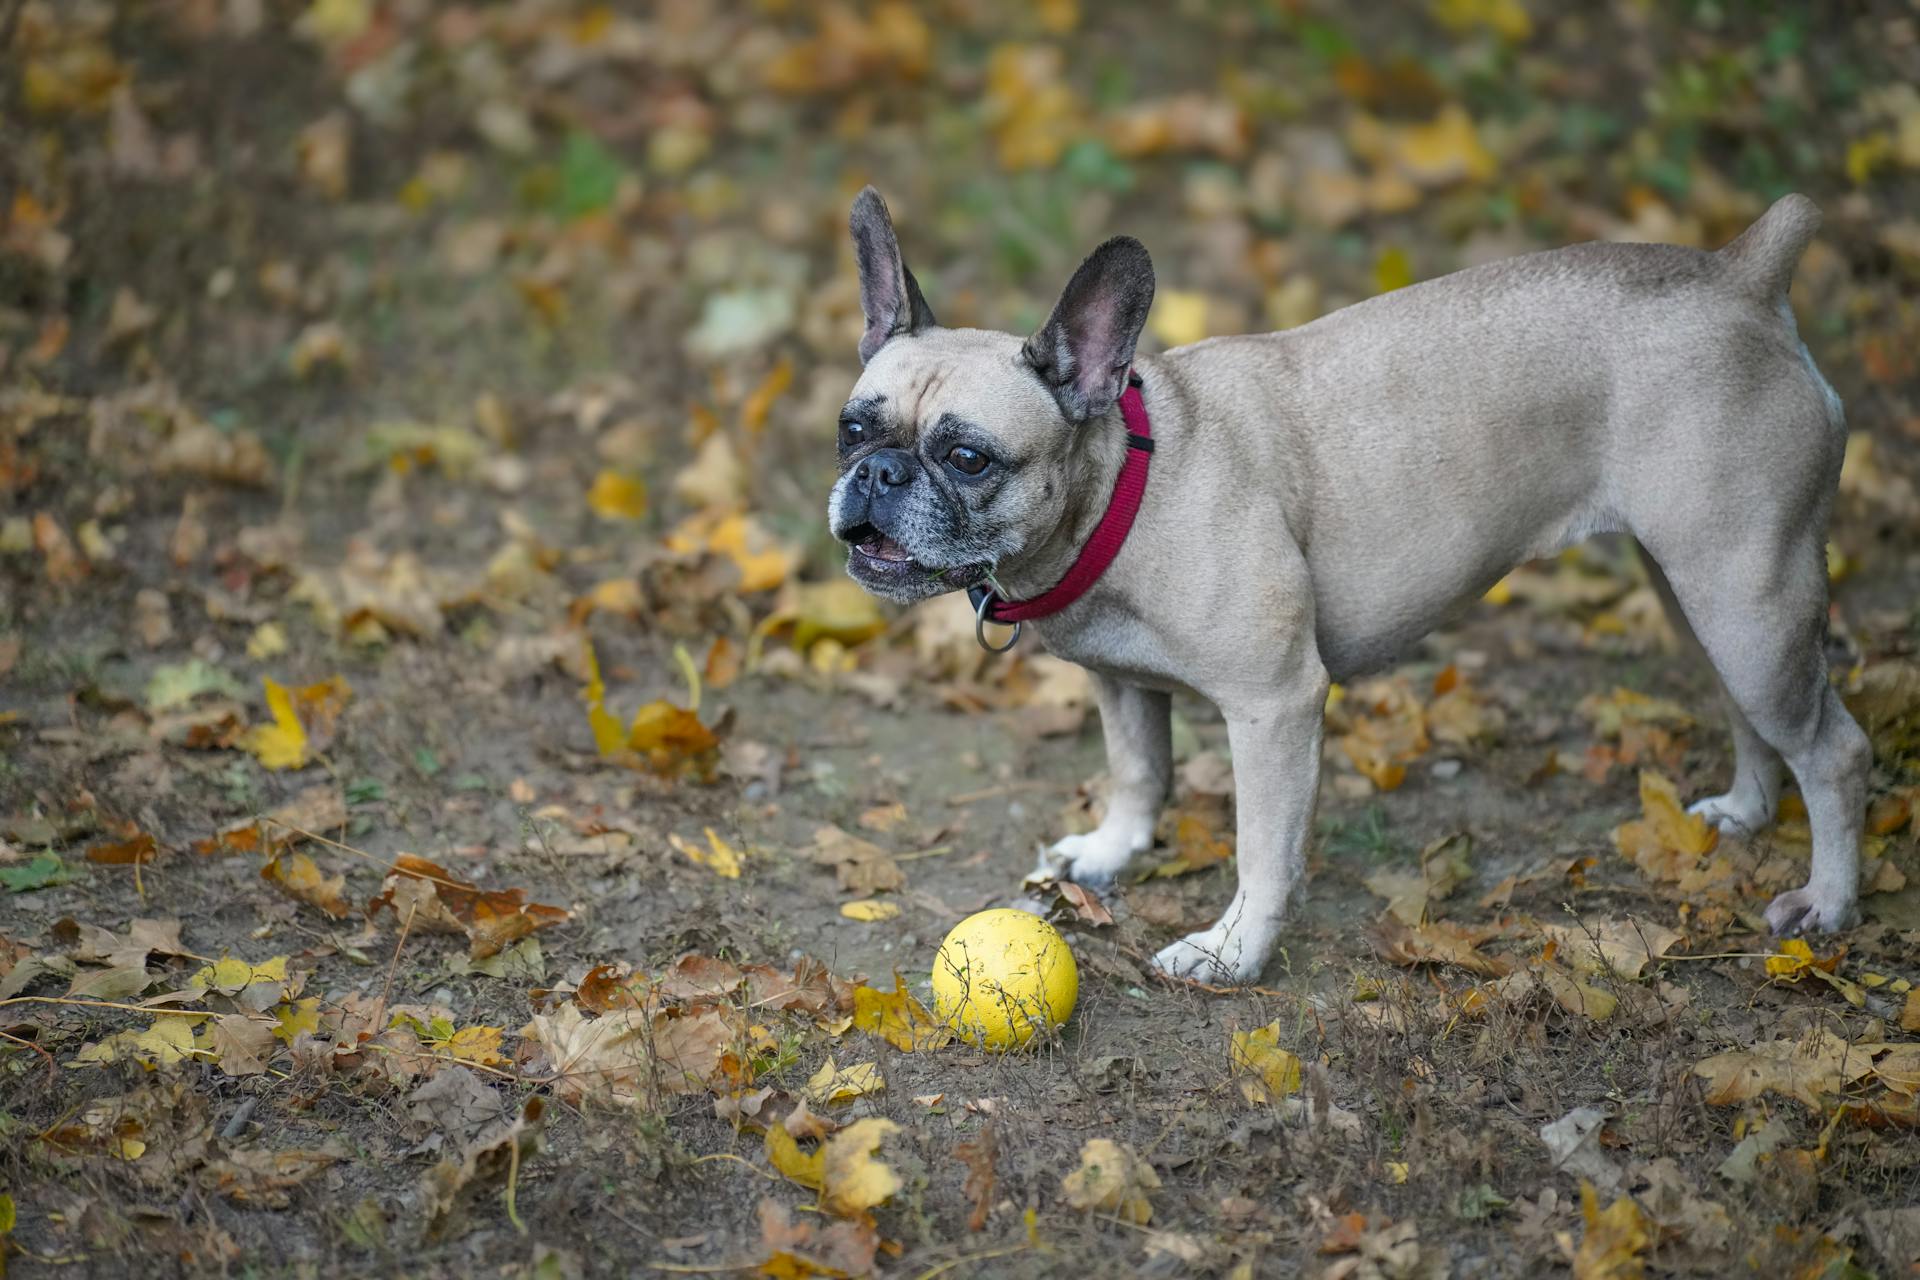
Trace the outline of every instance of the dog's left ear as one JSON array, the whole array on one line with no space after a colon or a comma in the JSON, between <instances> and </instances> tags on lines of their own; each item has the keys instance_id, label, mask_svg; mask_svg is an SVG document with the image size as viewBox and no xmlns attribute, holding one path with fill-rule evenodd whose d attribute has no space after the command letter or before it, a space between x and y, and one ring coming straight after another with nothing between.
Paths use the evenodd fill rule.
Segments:
<instances>
[{"instance_id":1,"label":"dog's left ear","mask_svg":"<svg viewBox=\"0 0 1920 1280\"><path fill-rule=\"evenodd\" d=\"M893 337L913 334L935 326L936 321L913 276L904 264L888 209L878 192L869 184L855 198L849 220L859 277L861 304L866 325L857 350L863 366Z\"/></svg>"},{"instance_id":2,"label":"dog's left ear","mask_svg":"<svg viewBox=\"0 0 1920 1280\"><path fill-rule=\"evenodd\" d=\"M1107 412L1123 392L1136 345L1152 303L1156 284L1150 257L1141 242L1123 235L1104 242L1076 270L1047 322L1025 344L1022 355L1050 386L1064 416L1073 422L1084 422Z\"/></svg>"}]
</instances>

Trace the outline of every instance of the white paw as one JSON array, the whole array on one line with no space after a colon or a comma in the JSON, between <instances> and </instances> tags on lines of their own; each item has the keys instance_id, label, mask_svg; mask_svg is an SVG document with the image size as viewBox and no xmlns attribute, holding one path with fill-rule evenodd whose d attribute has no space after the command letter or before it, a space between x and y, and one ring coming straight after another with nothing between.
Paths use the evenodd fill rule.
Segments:
<instances>
[{"instance_id":1,"label":"white paw","mask_svg":"<svg viewBox=\"0 0 1920 1280\"><path fill-rule=\"evenodd\" d=\"M1780 894L1771 903L1764 914L1774 936L1783 937L1805 934L1838 932L1857 925L1860 917L1855 897L1848 893L1822 891L1810 885Z\"/></svg>"},{"instance_id":2,"label":"white paw","mask_svg":"<svg viewBox=\"0 0 1920 1280\"><path fill-rule=\"evenodd\" d=\"M1154 958L1154 967L1171 977L1188 978L1215 985L1240 985L1254 981L1264 967L1272 943L1252 938L1250 929L1229 927L1223 923L1179 940L1160 951Z\"/></svg>"},{"instance_id":3,"label":"white paw","mask_svg":"<svg viewBox=\"0 0 1920 1280\"><path fill-rule=\"evenodd\" d=\"M1701 817L1725 834L1745 838L1753 835L1768 825L1773 817L1762 798L1742 796L1735 793L1727 793L1702 799L1688 806L1687 812Z\"/></svg>"},{"instance_id":4,"label":"white paw","mask_svg":"<svg viewBox=\"0 0 1920 1280\"><path fill-rule=\"evenodd\" d=\"M1126 872L1136 855L1151 846L1151 829L1140 830L1104 824L1092 832L1065 837L1041 852L1038 873L1089 886L1104 887L1112 884Z\"/></svg>"}]
</instances>

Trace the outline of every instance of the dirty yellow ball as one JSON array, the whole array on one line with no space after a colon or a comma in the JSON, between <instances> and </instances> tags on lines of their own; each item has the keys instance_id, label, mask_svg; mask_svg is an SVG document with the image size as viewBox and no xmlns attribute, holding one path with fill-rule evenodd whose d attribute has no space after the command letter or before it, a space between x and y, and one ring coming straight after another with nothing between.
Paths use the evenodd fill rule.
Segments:
<instances>
[{"instance_id":1,"label":"dirty yellow ball","mask_svg":"<svg viewBox=\"0 0 1920 1280\"><path fill-rule=\"evenodd\" d=\"M957 924L942 943L931 974L935 1015L965 1040L985 1049L1003 1051L1026 1045L1039 1030L1064 1024L1074 1009L1078 988L1077 965L1065 939L1045 920L1023 911L1003 907L978 913Z\"/></svg>"}]
</instances>

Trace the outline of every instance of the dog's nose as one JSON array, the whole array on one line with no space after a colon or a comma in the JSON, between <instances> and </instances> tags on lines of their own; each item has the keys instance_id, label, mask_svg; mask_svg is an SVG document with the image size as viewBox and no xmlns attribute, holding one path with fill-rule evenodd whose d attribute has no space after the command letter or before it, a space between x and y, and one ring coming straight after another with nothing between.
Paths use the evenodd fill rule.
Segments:
<instances>
[{"instance_id":1,"label":"dog's nose","mask_svg":"<svg viewBox=\"0 0 1920 1280\"><path fill-rule=\"evenodd\" d=\"M916 464L912 454L898 448L887 448L875 452L859 464L855 473L857 479L870 486L876 496L911 483L916 470Z\"/></svg>"}]
</instances>

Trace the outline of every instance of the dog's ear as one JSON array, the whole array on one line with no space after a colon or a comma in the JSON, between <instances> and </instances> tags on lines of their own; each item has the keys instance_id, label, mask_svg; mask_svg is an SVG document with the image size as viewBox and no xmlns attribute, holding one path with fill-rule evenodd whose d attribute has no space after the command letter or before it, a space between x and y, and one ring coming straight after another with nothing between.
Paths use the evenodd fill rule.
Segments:
<instances>
[{"instance_id":1,"label":"dog's ear","mask_svg":"<svg viewBox=\"0 0 1920 1280\"><path fill-rule=\"evenodd\" d=\"M1024 345L1023 356L1051 388L1065 418L1081 423L1107 412L1123 392L1137 341L1153 301L1155 282L1150 256L1137 239L1121 236L1102 243L1076 270L1046 323Z\"/></svg>"},{"instance_id":2,"label":"dog's ear","mask_svg":"<svg viewBox=\"0 0 1920 1280\"><path fill-rule=\"evenodd\" d=\"M859 277L861 305L866 324L857 349L863 365L891 338L919 332L937 323L910 270L904 264L887 207L877 191L868 185L855 198L849 220Z\"/></svg>"}]
</instances>

